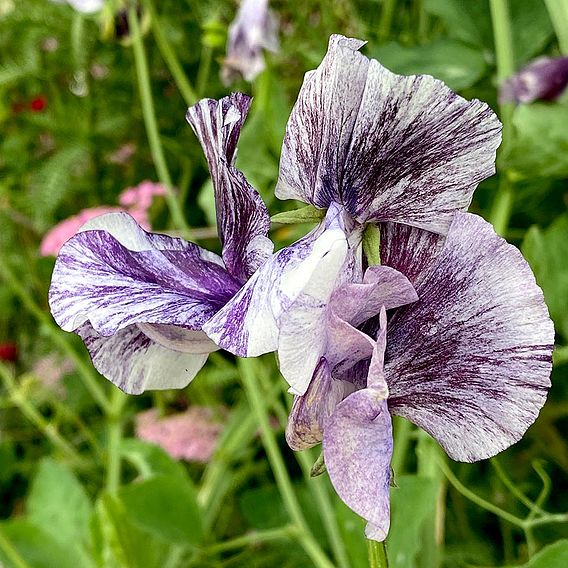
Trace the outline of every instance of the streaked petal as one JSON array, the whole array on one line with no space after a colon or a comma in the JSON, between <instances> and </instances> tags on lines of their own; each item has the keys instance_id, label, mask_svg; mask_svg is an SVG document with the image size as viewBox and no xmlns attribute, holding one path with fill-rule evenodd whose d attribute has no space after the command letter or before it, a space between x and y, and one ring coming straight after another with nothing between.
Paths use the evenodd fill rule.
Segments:
<instances>
[{"instance_id":1,"label":"streaked petal","mask_svg":"<svg viewBox=\"0 0 568 568\"><path fill-rule=\"evenodd\" d=\"M327 54L318 69L307 74L288 124L281 157L280 172L276 193L280 199L299 199L324 209L333 201L340 203L359 221L395 221L442 233L446 232L454 210L467 208L478 183L494 173L495 152L500 142L501 124L487 105L476 100L467 101L454 93L440 81L426 75L405 77L393 74L374 60L370 60L357 51L364 42L332 35Z\"/></svg>"},{"instance_id":2,"label":"streaked petal","mask_svg":"<svg viewBox=\"0 0 568 568\"><path fill-rule=\"evenodd\" d=\"M89 351L93 364L98 371L127 394L140 394L147 390L179 389L185 387L195 376L205 363L209 353L189 353L170 349L161 345L143 333L137 325L132 325L122 329L110 337L104 337L98 334L89 323L85 323L77 331Z\"/></svg>"},{"instance_id":3,"label":"streaked petal","mask_svg":"<svg viewBox=\"0 0 568 568\"><path fill-rule=\"evenodd\" d=\"M347 260L350 245L335 208L331 207L324 222L299 241L275 253L268 262L261 267L227 305L222 308L203 328L210 338L223 348L239 356L255 356L279 349L281 318L299 297L306 299L305 310L310 310L308 298L302 296L304 289L318 282L322 289L313 293L320 299L330 294L343 266L341 259ZM360 270L360 257L355 249L351 263L358 266L350 266L348 270ZM317 363L318 357L315 361L309 376Z\"/></svg>"},{"instance_id":4,"label":"streaked petal","mask_svg":"<svg viewBox=\"0 0 568 568\"><path fill-rule=\"evenodd\" d=\"M383 365L386 334L386 316L384 308L381 312L382 328L375 346L366 388L352 393L339 404L324 425L323 446L325 463L332 483L339 496L351 509L368 521L366 534L368 538L381 541L386 538L390 523L390 505L389 494L391 474L390 465L393 447L392 424L386 401L388 394L383 372Z\"/></svg>"},{"instance_id":5,"label":"streaked petal","mask_svg":"<svg viewBox=\"0 0 568 568\"><path fill-rule=\"evenodd\" d=\"M54 269L49 297L51 310L55 320L65 331L74 331L88 320L99 334L110 337L120 329L135 323L166 324L198 329L238 290L240 284L226 272L219 258L194 244L162 235L145 233L128 214L118 213L101 217L89 223L86 228L99 227L95 230L86 230L76 235L63 246Z\"/></svg>"},{"instance_id":6,"label":"streaked petal","mask_svg":"<svg viewBox=\"0 0 568 568\"><path fill-rule=\"evenodd\" d=\"M241 93L234 93L217 101L212 99L204 99L188 109L186 117L202 146L208 163L215 191L215 196L218 232L223 246L223 259L229 272L243 284L271 255L274 246L267 236L270 228L270 219L267 209L257 191L249 184L244 176L233 164L235 159L239 135L250 106L251 98Z\"/></svg>"},{"instance_id":7,"label":"streaked petal","mask_svg":"<svg viewBox=\"0 0 568 568\"><path fill-rule=\"evenodd\" d=\"M390 391L389 407L393 413L406 417L435 437L454 460L473 461L492 456L519 440L536 417L545 400L550 383L551 359L554 331L542 294L527 263L517 249L495 234L491 225L475 215L457 212L451 226L444 247L417 285L419 301L396 311L390 323L385 370Z\"/></svg>"},{"instance_id":8,"label":"streaked petal","mask_svg":"<svg viewBox=\"0 0 568 568\"><path fill-rule=\"evenodd\" d=\"M290 413L286 430L286 439L290 447L294 450L303 450L314 446L322 441L324 424L326 420L333 412L338 403L342 401L354 388L351 383L336 380L331 377L330 369L325 359L322 358L318 364L308 388L303 396L296 396Z\"/></svg>"}]
</instances>

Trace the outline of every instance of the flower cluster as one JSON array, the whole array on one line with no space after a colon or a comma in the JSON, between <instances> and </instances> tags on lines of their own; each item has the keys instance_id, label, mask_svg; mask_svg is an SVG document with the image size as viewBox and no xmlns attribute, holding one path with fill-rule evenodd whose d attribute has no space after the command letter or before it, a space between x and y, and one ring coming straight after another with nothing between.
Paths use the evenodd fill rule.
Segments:
<instances>
[{"instance_id":1,"label":"flower cluster","mask_svg":"<svg viewBox=\"0 0 568 568\"><path fill-rule=\"evenodd\" d=\"M469 462L490 457L520 439L544 403L548 389L554 331L541 292L524 258L481 218L466 212L477 184L492 174L502 126L487 104L463 99L431 76L397 76L359 52L364 42L333 35L321 66L307 74L286 128L276 193L279 198L301 200L317 212L322 222L299 241L275 253L268 237L270 218L261 198L234 164L237 140L251 101L239 92L219 100L201 100L186 116L205 152L214 186L222 257L182 240L143 231L127 213L114 213L93 220L64 245L55 266L50 294L51 311L61 328L81 335L98 370L127 393L140 393L147 389L183 387L197 374L210 352L221 348L244 358L277 351L280 370L295 397L286 433L289 446L298 450L322 443L325 463L334 487L346 504L368 521L367 538L383 541L389 529L390 463L393 445L391 414L403 416L431 434L453 459Z\"/></svg>"}]
</instances>

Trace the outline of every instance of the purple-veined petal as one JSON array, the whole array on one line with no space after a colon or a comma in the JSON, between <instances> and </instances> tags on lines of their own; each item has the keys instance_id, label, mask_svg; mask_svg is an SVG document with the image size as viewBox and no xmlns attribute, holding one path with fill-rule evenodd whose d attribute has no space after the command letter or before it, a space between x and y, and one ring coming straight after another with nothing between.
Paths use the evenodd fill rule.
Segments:
<instances>
[{"instance_id":1,"label":"purple-veined petal","mask_svg":"<svg viewBox=\"0 0 568 568\"><path fill-rule=\"evenodd\" d=\"M445 238L439 234L398 223L387 222L380 225L381 236L381 263L391 267L402 273L414 284L418 282L421 276L435 261L437 255L443 246Z\"/></svg>"},{"instance_id":2,"label":"purple-veined petal","mask_svg":"<svg viewBox=\"0 0 568 568\"><path fill-rule=\"evenodd\" d=\"M208 163L214 187L218 230L223 248L223 259L229 272L243 284L271 255L273 248L272 242L267 237L270 226L270 217L260 195L248 182L243 174L234 167L238 138L251 103L251 98L241 93L234 93L217 101L212 99L204 99L188 109L186 117L202 146Z\"/></svg>"},{"instance_id":3,"label":"purple-veined petal","mask_svg":"<svg viewBox=\"0 0 568 568\"><path fill-rule=\"evenodd\" d=\"M205 363L208 353L215 350L216 346L207 340L202 332L193 332L194 335L189 343L197 352L178 351L164 346L148 336L138 325L131 325L120 330L111 337L104 337L97 333L89 323L84 323L77 331L83 340L90 354L93 364L97 370L123 391L129 394L140 394L146 390L176 389L185 387L195 376Z\"/></svg>"},{"instance_id":4,"label":"purple-veined petal","mask_svg":"<svg viewBox=\"0 0 568 568\"><path fill-rule=\"evenodd\" d=\"M386 327L382 327L373 354L366 388L355 392L346 397L336 408L324 425L323 442L324 460L332 483L340 498L354 511L369 522L366 533L368 538L381 541L386 538L390 523L390 504L389 495L391 474L390 465L393 447L392 424L386 400L388 393L383 372ZM381 318L386 324L386 316L383 308Z\"/></svg>"},{"instance_id":5,"label":"purple-veined petal","mask_svg":"<svg viewBox=\"0 0 568 568\"><path fill-rule=\"evenodd\" d=\"M329 210L326 219L311 232L295 243L275 253L251 278L243 287L203 328L210 338L221 347L241 357L255 356L279 349L280 319L301 295L307 286L316 281L325 289L314 292L320 298L327 293L331 294L333 285L346 265L353 271L360 270L360 247L350 244L341 221L341 211L332 206ZM352 250L351 262L345 262Z\"/></svg>"},{"instance_id":6,"label":"purple-veined petal","mask_svg":"<svg viewBox=\"0 0 568 568\"><path fill-rule=\"evenodd\" d=\"M227 273L218 257L194 244L166 236L147 233L140 228L130 216L124 213L115 213L98 218L87 224L86 229L73 237L62 247L54 269L49 297L51 310L55 320L65 331L74 331L88 320L99 335L110 336L119 330L135 323L168 324L197 330L239 289L239 283Z\"/></svg>"},{"instance_id":7,"label":"purple-veined petal","mask_svg":"<svg viewBox=\"0 0 568 568\"><path fill-rule=\"evenodd\" d=\"M392 221L411 225L444 234L447 230L454 211L467 208L478 183L494 173L495 152L500 142L501 125L489 106L476 100L467 101L454 93L440 81L426 75L405 77L393 74L374 60L370 60L357 51L364 42L332 35L327 54L318 69L307 74L288 124L281 157L280 172L276 193L280 199L299 199L321 208L327 207L332 200L340 203L359 221Z\"/></svg>"},{"instance_id":8,"label":"purple-veined petal","mask_svg":"<svg viewBox=\"0 0 568 568\"><path fill-rule=\"evenodd\" d=\"M454 460L473 461L490 457L519 440L535 419L545 401L550 382L551 360L554 331L542 294L527 263L517 249L495 234L490 224L472 214L456 213L443 248L417 285L418 301L397 311L390 322L385 370L390 392L389 405L391 412L407 418L434 436Z\"/></svg>"},{"instance_id":9,"label":"purple-veined petal","mask_svg":"<svg viewBox=\"0 0 568 568\"><path fill-rule=\"evenodd\" d=\"M290 413L286 430L286 439L290 447L294 450L303 450L314 446L322 441L324 424L326 420L333 412L338 403L342 401L348 394L354 390L354 386L350 383L332 379L329 366L323 357L315 369L313 377L304 395L296 396Z\"/></svg>"}]
</instances>

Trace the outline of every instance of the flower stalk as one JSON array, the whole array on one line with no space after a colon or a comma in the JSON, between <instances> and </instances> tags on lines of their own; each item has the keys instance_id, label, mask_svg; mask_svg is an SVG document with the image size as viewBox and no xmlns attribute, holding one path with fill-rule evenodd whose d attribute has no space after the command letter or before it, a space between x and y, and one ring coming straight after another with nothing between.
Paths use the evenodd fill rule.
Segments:
<instances>
[{"instance_id":1,"label":"flower stalk","mask_svg":"<svg viewBox=\"0 0 568 568\"><path fill-rule=\"evenodd\" d=\"M384 542L379 542L371 540L367 540L368 555L369 561L369 568L388 568L389 565L386 551L386 547Z\"/></svg>"}]
</instances>

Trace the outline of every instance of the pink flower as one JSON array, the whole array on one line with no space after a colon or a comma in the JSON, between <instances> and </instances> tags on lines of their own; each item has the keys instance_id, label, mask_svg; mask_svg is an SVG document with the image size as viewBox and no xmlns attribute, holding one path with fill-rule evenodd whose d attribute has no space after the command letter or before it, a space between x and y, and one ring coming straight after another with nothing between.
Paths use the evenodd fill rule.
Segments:
<instances>
[{"instance_id":1,"label":"pink flower","mask_svg":"<svg viewBox=\"0 0 568 568\"><path fill-rule=\"evenodd\" d=\"M79 230L87 221L101 215L112 212L121 211L125 208L108 206L99 206L82 210L77 214L55 225L43 238L40 247L40 256L57 256L60 249L65 242L79 231ZM150 229L147 215L145 211L129 210L128 212L133 216L138 223L146 229Z\"/></svg>"},{"instance_id":2,"label":"pink flower","mask_svg":"<svg viewBox=\"0 0 568 568\"><path fill-rule=\"evenodd\" d=\"M174 458L205 463L209 461L214 451L219 436L223 428L222 424L214 418L213 409L205 407L193 406L184 412L160 418L155 408L136 415L136 434L138 438L158 445Z\"/></svg>"},{"instance_id":3,"label":"pink flower","mask_svg":"<svg viewBox=\"0 0 568 568\"><path fill-rule=\"evenodd\" d=\"M166 189L162 184L153 182L148 180L146 180L134 187L126 188L119 196L119 203L123 206L138 210L142 210L147 211L152 205L154 197L166 195Z\"/></svg>"},{"instance_id":4,"label":"pink flower","mask_svg":"<svg viewBox=\"0 0 568 568\"><path fill-rule=\"evenodd\" d=\"M69 359L59 359L56 355L50 354L43 357L36 362L32 370L33 373L44 387L51 390L57 395L62 398L66 397L65 389L63 385L60 381L66 375L74 371L75 367L74 363Z\"/></svg>"}]
</instances>

